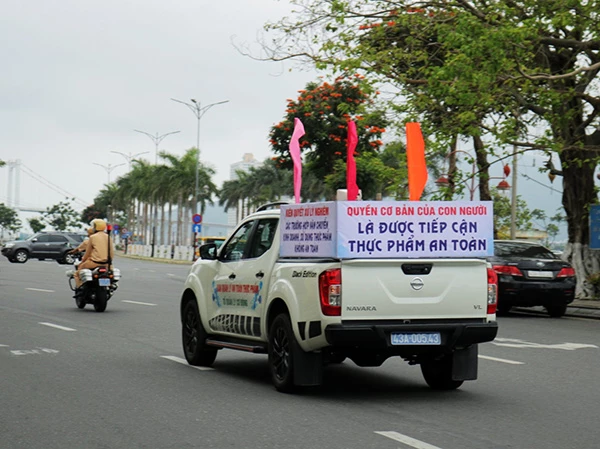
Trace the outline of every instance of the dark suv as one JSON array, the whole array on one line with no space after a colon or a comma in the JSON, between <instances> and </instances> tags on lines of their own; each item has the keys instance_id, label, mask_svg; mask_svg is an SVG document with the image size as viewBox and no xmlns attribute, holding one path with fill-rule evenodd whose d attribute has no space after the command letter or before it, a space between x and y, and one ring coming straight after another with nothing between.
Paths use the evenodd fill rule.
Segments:
<instances>
[{"instance_id":1,"label":"dark suv","mask_svg":"<svg viewBox=\"0 0 600 449\"><path fill-rule=\"evenodd\" d=\"M31 258L36 258L40 260L49 259L57 260L61 264L72 264L74 260L73 256L67 253L72 249L78 246L83 240L84 235L72 232L40 232L23 241L17 241L7 242L3 247L1 252L10 262L17 263L24 263Z\"/></svg>"}]
</instances>

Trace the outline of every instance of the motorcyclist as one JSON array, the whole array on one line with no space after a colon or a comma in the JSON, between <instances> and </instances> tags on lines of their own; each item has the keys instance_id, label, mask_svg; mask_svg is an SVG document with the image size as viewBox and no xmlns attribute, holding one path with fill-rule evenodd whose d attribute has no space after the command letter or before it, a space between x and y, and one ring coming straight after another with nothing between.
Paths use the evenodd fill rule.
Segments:
<instances>
[{"instance_id":1,"label":"motorcyclist","mask_svg":"<svg viewBox=\"0 0 600 449\"><path fill-rule=\"evenodd\" d=\"M71 254L81 253L85 252L88 244L89 238L94 232L93 228L91 227L87 229L87 236L81 244L77 247L68 252Z\"/></svg>"},{"instance_id":2,"label":"motorcyclist","mask_svg":"<svg viewBox=\"0 0 600 449\"><path fill-rule=\"evenodd\" d=\"M95 219L91 222L93 234L89 237L85 253L74 275L76 282L76 296L80 293L81 282L79 276L79 271L84 268L91 269L101 266L106 266L112 263L114 255L114 247L112 241L106 232L107 224L105 220L99 219Z\"/></svg>"}]
</instances>

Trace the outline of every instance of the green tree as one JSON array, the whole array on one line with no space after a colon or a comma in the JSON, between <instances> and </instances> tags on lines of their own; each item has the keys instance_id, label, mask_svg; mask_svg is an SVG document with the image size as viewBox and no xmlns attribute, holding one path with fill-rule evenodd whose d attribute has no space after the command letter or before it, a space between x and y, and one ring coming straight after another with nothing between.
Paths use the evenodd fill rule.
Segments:
<instances>
[{"instance_id":1,"label":"green tree","mask_svg":"<svg viewBox=\"0 0 600 449\"><path fill-rule=\"evenodd\" d=\"M80 214L74 210L71 203L74 199L67 198L66 201L62 201L46 209L46 211L42 213L43 219L46 224L58 231L63 231L81 228L80 218Z\"/></svg>"},{"instance_id":2,"label":"green tree","mask_svg":"<svg viewBox=\"0 0 600 449\"><path fill-rule=\"evenodd\" d=\"M41 217L39 218L30 218L27 220L33 232L36 233L43 231L46 226Z\"/></svg>"},{"instance_id":3,"label":"green tree","mask_svg":"<svg viewBox=\"0 0 600 449\"><path fill-rule=\"evenodd\" d=\"M7 206L3 203L0 203L0 229L9 231L10 232L15 232L19 230L21 226L21 222L18 217L18 213L13 209Z\"/></svg>"},{"instance_id":4,"label":"green tree","mask_svg":"<svg viewBox=\"0 0 600 449\"><path fill-rule=\"evenodd\" d=\"M294 119L299 118L304 126L305 134L300 140L301 151L304 155L306 170L314 173L317 178L323 180L327 175L332 174L335 162L339 160L346 161L347 131L347 123L351 118L356 121L359 140L356 152L363 154L376 151L383 143L380 139L388 123L383 110L375 108L373 99L377 94L363 81L361 76L351 77L337 77L333 83L324 82L320 84L315 82L308 83L305 89L299 91L300 95L296 100L288 99L286 114L283 120L272 127L270 133L271 150L278 156L279 167L292 169L293 165L289 150L289 145L294 127Z\"/></svg>"},{"instance_id":5,"label":"green tree","mask_svg":"<svg viewBox=\"0 0 600 449\"><path fill-rule=\"evenodd\" d=\"M412 118L420 118L426 128L435 131L439 141L450 141L458 132L480 138L485 130L488 139L500 149L515 145L519 151L538 150L557 155L562 165L555 173L563 176L563 206L566 212L569 238L564 254L577 270L577 294L587 295L583 282L592 267L600 263L600 256L589 249L589 205L597 202L593 174L599 159L597 149L600 145L600 96L597 87L600 70L600 30L598 26L600 1L523 0L490 2L486 0L463 2L421 1L417 8L404 1L339 1L329 2L292 0L292 4L302 4L297 13L269 27L278 33L271 59L306 55L319 66L338 69L368 70L369 75L393 85L402 96L403 102L398 110ZM485 152L477 152L478 167L483 171L487 162L479 157ZM428 117L437 119L432 126ZM283 42L299 44L291 47Z\"/></svg>"}]
</instances>

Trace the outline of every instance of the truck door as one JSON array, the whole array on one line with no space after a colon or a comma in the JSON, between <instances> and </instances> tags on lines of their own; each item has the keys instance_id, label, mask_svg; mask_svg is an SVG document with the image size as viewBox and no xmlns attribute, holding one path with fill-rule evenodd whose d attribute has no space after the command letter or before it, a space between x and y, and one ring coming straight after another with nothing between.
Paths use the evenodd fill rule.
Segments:
<instances>
[{"instance_id":1,"label":"truck door","mask_svg":"<svg viewBox=\"0 0 600 449\"><path fill-rule=\"evenodd\" d=\"M221 262L215 281L215 293L218 299L215 303L214 318L209 322L214 330L247 337L259 337L261 320L272 265L277 256L271 249L274 240L278 222L278 218L265 218L246 223L226 245L220 253Z\"/></svg>"}]
</instances>

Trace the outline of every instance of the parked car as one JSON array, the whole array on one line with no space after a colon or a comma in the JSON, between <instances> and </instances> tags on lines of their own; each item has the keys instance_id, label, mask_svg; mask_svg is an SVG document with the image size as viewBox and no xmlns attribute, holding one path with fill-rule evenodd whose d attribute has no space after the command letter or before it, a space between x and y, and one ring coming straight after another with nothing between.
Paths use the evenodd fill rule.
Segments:
<instances>
[{"instance_id":1,"label":"parked car","mask_svg":"<svg viewBox=\"0 0 600 449\"><path fill-rule=\"evenodd\" d=\"M24 263L31 258L35 258L40 260L49 259L57 260L61 264L73 264L75 258L68 252L79 245L85 236L79 239L79 233L67 232L42 232L37 233L25 240L7 242L3 247L1 252L10 262L17 263Z\"/></svg>"},{"instance_id":2,"label":"parked car","mask_svg":"<svg viewBox=\"0 0 600 449\"><path fill-rule=\"evenodd\" d=\"M570 264L562 260L550 250L542 245L534 242L506 240L494 240L494 257L487 257L498 277L498 314L507 314L513 306L523 307L544 306L551 317L560 317L564 315L568 304L574 300L576 281L575 272Z\"/></svg>"}]
</instances>

